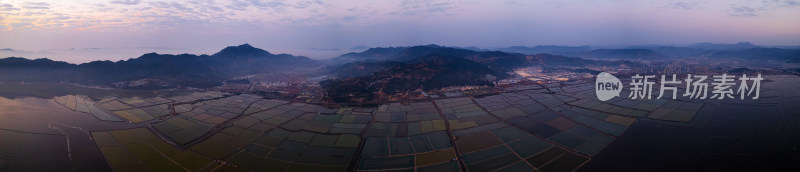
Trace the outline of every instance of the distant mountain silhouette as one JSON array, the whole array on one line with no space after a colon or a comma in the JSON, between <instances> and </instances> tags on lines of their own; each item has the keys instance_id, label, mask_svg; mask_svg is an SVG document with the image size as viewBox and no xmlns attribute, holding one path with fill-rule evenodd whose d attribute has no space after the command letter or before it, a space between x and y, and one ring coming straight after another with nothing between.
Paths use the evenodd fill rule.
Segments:
<instances>
[{"instance_id":1,"label":"distant mountain silhouette","mask_svg":"<svg viewBox=\"0 0 800 172\"><path fill-rule=\"evenodd\" d=\"M339 64L355 62L360 61L391 61L395 59L395 55L401 51L409 47L385 47L387 48L379 47L374 48L370 48L362 52L353 52L344 54L330 60Z\"/></svg>"},{"instance_id":2,"label":"distant mountain silhouette","mask_svg":"<svg viewBox=\"0 0 800 172\"><path fill-rule=\"evenodd\" d=\"M15 57L6 58L0 59L0 82L19 82L23 81L34 82L45 82L58 81L66 78L73 77L76 71L75 69L76 65L58 61L54 61L49 59L37 59L33 60Z\"/></svg>"},{"instance_id":3,"label":"distant mountain silhouette","mask_svg":"<svg viewBox=\"0 0 800 172\"><path fill-rule=\"evenodd\" d=\"M21 73L25 75L0 75L0 81L11 82L32 81L68 82L95 85L123 87L120 83L146 79L158 81L148 85L139 85L134 88L146 88L193 87L212 87L218 85L227 78L237 76L286 70L290 70L297 67L317 66L319 62L306 57L283 54L274 55L264 50L253 47L247 44L236 46L230 46L213 55L203 55L183 54L177 55L149 53L136 58L114 62L108 61L95 61L78 65L44 59L31 60L20 58L10 58L0 59L0 66L4 66L0 71L4 73Z\"/></svg>"},{"instance_id":4,"label":"distant mountain silhouette","mask_svg":"<svg viewBox=\"0 0 800 172\"><path fill-rule=\"evenodd\" d=\"M384 70L376 72L366 76L331 80L324 81L320 83L326 91L328 96L338 102L353 102L352 99L361 99L367 102L382 100L386 97L380 97L386 95L419 89L426 90L438 89L451 86L480 85L494 85L488 78L506 78L507 74L490 69L488 66L469 60L460 57L438 54L431 54L419 58L417 63L400 64L392 66Z\"/></svg>"},{"instance_id":5,"label":"distant mountain silhouette","mask_svg":"<svg viewBox=\"0 0 800 172\"><path fill-rule=\"evenodd\" d=\"M369 75L375 72L381 71L389 68L394 66L401 65L406 63L390 61L377 62L375 61L366 61L364 62L356 62L339 65L334 65L326 67L325 72L332 74L338 78L345 78Z\"/></svg>"},{"instance_id":6,"label":"distant mountain silhouette","mask_svg":"<svg viewBox=\"0 0 800 172\"><path fill-rule=\"evenodd\" d=\"M567 54L574 54L591 50L591 47L587 46L581 46L577 47L569 46L545 45L539 45L534 47L518 46L512 46L507 48L503 48L497 49L499 51L515 53L530 54L537 54L541 53L554 54L566 55Z\"/></svg>"},{"instance_id":7,"label":"distant mountain silhouette","mask_svg":"<svg viewBox=\"0 0 800 172\"><path fill-rule=\"evenodd\" d=\"M136 58L114 62L110 61L97 61L81 64L74 64L46 59L37 59L33 60L16 57L0 59L0 82L63 82L133 89L143 89L185 87L214 87L237 76L286 71L308 67L320 67L325 64L334 64L326 68L325 74L331 74L342 81L363 76L390 76L394 74L416 76L408 78L428 78L435 77L452 69L459 73L474 74L494 73L501 77L503 73L519 67L538 66L546 67L569 66L575 67L606 66L641 66L626 59L636 59L679 58L684 57L701 56L713 58L731 58L761 60L775 60L796 63L800 63L800 49L762 48L744 48L755 46L746 42L734 44L718 44L704 43L686 47L664 46L644 46L619 49L591 49L584 47L543 46L531 47L510 47L509 50L524 51L562 51L565 55L542 53L515 53L477 49L473 50L435 45L436 44L406 47L371 48L364 51L344 54L325 63L305 57L286 54L274 54L247 44L227 47L212 55L178 54L180 55L149 53ZM481 78L469 76L452 81L441 79L456 85L461 84L484 84ZM424 88L437 88L447 84L429 81ZM408 88L387 86L384 90L388 93ZM403 74L397 72L412 70L426 70L422 73L414 72ZM582 57L619 60L590 60ZM474 68L456 68L463 65L476 67ZM368 80L368 77L355 80ZM420 69L418 65L427 66Z\"/></svg>"},{"instance_id":8,"label":"distant mountain silhouette","mask_svg":"<svg viewBox=\"0 0 800 172\"><path fill-rule=\"evenodd\" d=\"M48 59L44 58L36 59L32 60L18 57L7 57L9 58L0 59L0 67L7 68L12 68L35 67L52 67L56 68L61 67L69 67L74 65L68 63L59 61L55 61Z\"/></svg>"},{"instance_id":9,"label":"distant mountain silhouette","mask_svg":"<svg viewBox=\"0 0 800 172\"><path fill-rule=\"evenodd\" d=\"M665 55L671 57L697 57L701 56L708 55L715 51L720 51L718 50L705 49L685 47L671 46L635 46L630 48L642 49L646 49L651 50L659 54Z\"/></svg>"},{"instance_id":10,"label":"distant mountain silhouette","mask_svg":"<svg viewBox=\"0 0 800 172\"><path fill-rule=\"evenodd\" d=\"M477 51L434 45L425 45L421 46L382 48L375 48L357 53L350 53L337 57L337 61L352 61L349 63L328 67L329 72L338 78L321 82L328 96L337 102L364 103L375 103L380 100L385 100L386 96L418 89L427 90L433 90L451 86L470 86L493 85L493 79L503 79L509 76L505 73L520 67L540 66L549 68L566 66L577 67L600 66L616 66L625 65L634 67L642 64L626 61L602 61L548 54L543 53L530 55L497 51Z\"/></svg>"},{"instance_id":11,"label":"distant mountain silhouette","mask_svg":"<svg viewBox=\"0 0 800 172\"><path fill-rule=\"evenodd\" d=\"M256 48L248 44L241 44L243 45L235 46L229 46L214 54L211 56L220 57L234 57L238 58L257 57L265 57L273 55L274 54L269 53L269 52L262 49Z\"/></svg>"},{"instance_id":12,"label":"distant mountain silhouette","mask_svg":"<svg viewBox=\"0 0 800 172\"><path fill-rule=\"evenodd\" d=\"M426 61L425 57L433 54L464 58L487 66L494 70L503 72L511 70L515 68L536 65L546 65L573 66L582 67L595 65L598 66L617 66L621 65L638 66L639 64L627 61L601 61L541 53L539 54L528 55L517 53L510 53L498 51L477 51L434 45L422 45L424 46L380 48L373 48L363 52L353 53L348 53L333 59L333 61L351 62L349 63L328 68L336 76L341 76L350 77L363 75L382 70L392 66L385 63L418 63Z\"/></svg>"},{"instance_id":13,"label":"distant mountain silhouette","mask_svg":"<svg viewBox=\"0 0 800 172\"><path fill-rule=\"evenodd\" d=\"M484 49L477 47L473 46L463 47L457 47L455 46L451 48L466 49L464 50L480 51L489 51L491 50Z\"/></svg>"},{"instance_id":14,"label":"distant mountain silhouette","mask_svg":"<svg viewBox=\"0 0 800 172\"><path fill-rule=\"evenodd\" d=\"M643 45L633 46L622 48L593 49L587 46L575 47L567 46L545 45L541 45L533 47L519 46L513 46L506 48L495 49L499 51L527 54L533 54L544 53L586 58L602 58L625 59L645 59L666 58L677 57L675 58L686 57L692 57L707 56L715 52L725 51L740 50L763 47L746 42L741 42L733 44L706 43L698 43L686 46ZM798 49L794 46L773 47L773 48L792 49Z\"/></svg>"},{"instance_id":15,"label":"distant mountain silhouette","mask_svg":"<svg viewBox=\"0 0 800 172\"><path fill-rule=\"evenodd\" d=\"M634 48L630 49L597 49L586 52L575 54L579 57L598 58L628 59L655 59L669 57L664 55L657 53L655 51L647 49L641 49Z\"/></svg>"},{"instance_id":16,"label":"distant mountain silhouette","mask_svg":"<svg viewBox=\"0 0 800 172\"><path fill-rule=\"evenodd\" d=\"M690 48L709 49L723 50L740 49L758 48L759 47L748 42L741 42L734 44L722 44L703 42L705 43L699 43L693 44L689 46Z\"/></svg>"},{"instance_id":17,"label":"distant mountain silhouette","mask_svg":"<svg viewBox=\"0 0 800 172\"><path fill-rule=\"evenodd\" d=\"M652 50L644 48L633 48L611 49L593 49L588 46L582 46L578 47L566 46L542 45L533 47L519 46L513 46L506 48L496 49L505 52L511 52L527 54L541 54L541 53L562 55L567 56L587 58L597 58L620 59L647 59L669 57Z\"/></svg>"},{"instance_id":18,"label":"distant mountain silhouette","mask_svg":"<svg viewBox=\"0 0 800 172\"><path fill-rule=\"evenodd\" d=\"M712 58L735 58L753 60L772 60L783 61L793 63L800 63L800 49L790 49L768 48L749 48L751 49L733 50L715 52L709 56Z\"/></svg>"},{"instance_id":19,"label":"distant mountain silhouette","mask_svg":"<svg viewBox=\"0 0 800 172\"><path fill-rule=\"evenodd\" d=\"M365 51L356 53L357 52L347 53L333 59L331 60L339 63L360 62L367 62L372 61L376 62L387 61L405 62L417 58L432 54L445 54L460 57L482 53L482 52L457 48L440 46L435 44L428 45L405 47L371 48Z\"/></svg>"}]
</instances>

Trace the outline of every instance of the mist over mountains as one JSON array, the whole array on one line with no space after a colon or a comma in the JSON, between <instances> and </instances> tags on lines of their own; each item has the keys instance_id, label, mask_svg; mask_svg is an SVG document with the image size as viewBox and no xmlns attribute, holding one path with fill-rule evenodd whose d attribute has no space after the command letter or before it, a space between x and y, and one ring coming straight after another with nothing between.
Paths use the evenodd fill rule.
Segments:
<instances>
[{"instance_id":1,"label":"mist over mountains","mask_svg":"<svg viewBox=\"0 0 800 172\"><path fill-rule=\"evenodd\" d=\"M587 46L574 47L572 46L554 46L556 45L530 47L520 46L514 46L506 48L500 48L499 51L529 54L545 53L586 58L623 59L652 59L671 58L694 57L716 57L754 59L759 59L758 57L753 58L754 55L759 56L764 59L773 60L793 61L800 58L796 53L800 51L800 46L784 46L780 47L770 46L759 46L746 42L741 42L733 44L725 44L709 43L698 43L685 46L657 45L647 45L633 46L618 48L594 48ZM732 52L742 52L746 54L730 53Z\"/></svg>"},{"instance_id":2,"label":"mist over mountains","mask_svg":"<svg viewBox=\"0 0 800 172\"><path fill-rule=\"evenodd\" d=\"M474 47L465 48L440 46L436 44L404 47L380 47L370 48L364 51L347 53L328 60L314 60L306 57L287 54L273 54L265 50L246 44L227 47L212 55L174 54L147 53L137 58L113 62L109 61L96 61L80 64L74 64L46 59L37 59L33 60L16 57L0 59L0 82L62 82L118 88L137 89L152 89L182 87L208 88L220 85L225 81L235 77L255 74L291 71L301 68L322 68L321 74L330 74L334 79L331 83L344 82L350 79L366 82L378 82L388 76L420 80L421 84L409 87L376 88L372 90L383 90L388 93L399 90L420 89L434 89L450 86L491 83L486 78L502 79L505 73L515 68L533 66L571 66L576 67L599 66L634 66L641 65L630 60L653 60L669 58L702 57L725 59L770 60L796 63L800 61L800 48L786 47L781 48L758 46L745 42L733 44L700 43L687 46L672 46L650 45L619 48L601 48L547 45L534 47L516 46L491 50ZM423 81L427 79L436 78L439 73L469 73L469 76L437 83ZM328 83L329 89L336 85Z\"/></svg>"}]
</instances>

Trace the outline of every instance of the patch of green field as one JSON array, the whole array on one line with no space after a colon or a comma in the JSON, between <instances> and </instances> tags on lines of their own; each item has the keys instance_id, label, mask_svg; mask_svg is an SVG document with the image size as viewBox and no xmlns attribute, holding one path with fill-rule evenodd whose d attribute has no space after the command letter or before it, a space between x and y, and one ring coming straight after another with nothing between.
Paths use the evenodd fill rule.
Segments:
<instances>
[{"instance_id":1,"label":"patch of green field","mask_svg":"<svg viewBox=\"0 0 800 172\"><path fill-rule=\"evenodd\" d=\"M146 141L160 139L146 128L136 128L134 129L128 129L127 131L131 134L135 136L137 138L142 141Z\"/></svg>"},{"instance_id":2,"label":"patch of green field","mask_svg":"<svg viewBox=\"0 0 800 172\"><path fill-rule=\"evenodd\" d=\"M171 156L171 158L187 169L191 171L196 171L212 163L214 161L213 160L209 158L192 151L181 151Z\"/></svg>"},{"instance_id":3,"label":"patch of green field","mask_svg":"<svg viewBox=\"0 0 800 172\"><path fill-rule=\"evenodd\" d=\"M126 130L116 130L108 132L115 138L115 139L121 143L126 145L135 143L140 142L140 141Z\"/></svg>"},{"instance_id":4,"label":"patch of green field","mask_svg":"<svg viewBox=\"0 0 800 172\"><path fill-rule=\"evenodd\" d=\"M98 104L99 107L105 110L110 111L114 111L119 110L132 108L118 100L111 100L109 101Z\"/></svg>"},{"instance_id":5,"label":"patch of green field","mask_svg":"<svg viewBox=\"0 0 800 172\"><path fill-rule=\"evenodd\" d=\"M541 152L551 148L553 146L542 140L536 137L531 136L527 136L520 139L519 141L507 144L511 147L511 149L519 155L524 158L535 155Z\"/></svg>"},{"instance_id":6,"label":"patch of green field","mask_svg":"<svg viewBox=\"0 0 800 172\"><path fill-rule=\"evenodd\" d=\"M315 134L314 138L312 140L309 145L313 146L317 146L332 147L334 146L338 137L337 135L316 134Z\"/></svg>"},{"instance_id":7,"label":"patch of green field","mask_svg":"<svg viewBox=\"0 0 800 172\"><path fill-rule=\"evenodd\" d=\"M126 145L126 146L135 156L141 162L152 171L184 171L183 168L175 164L148 146L143 143L138 143L134 144Z\"/></svg>"},{"instance_id":8,"label":"patch of green field","mask_svg":"<svg viewBox=\"0 0 800 172\"><path fill-rule=\"evenodd\" d=\"M145 142L154 148L159 152L167 156L172 156L179 152L180 150L177 149L171 145L167 143L162 140L158 139L159 140L152 140Z\"/></svg>"},{"instance_id":9,"label":"patch of green field","mask_svg":"<svg viewBox=\"0 0 800 172\"><path fill-rule=\"evenodd\" d=\"M157 118L166 115L170 114L171 110L167 107L169 106L165 104L164 105L160 105L144 107L140 108L142 111L146 112L146 114L152 118Z\"/></svg>"},{"instance_id":10,"label":"patch of green field","mask_svg":"<svg viewBox=\"0 0 800 172\"><path fill-rule=\"evenodd\" d=\"M359 169L366 170L394 169L397 168L413 168L414 166L415 156L398 156L396 157L392 157L370 158L362 158L359 164Z\"/></svg>"},{"instance_id":11,"label":"patch of green field","mask_svg":"<svg viewBox=\"0 0 800 172\"><path fill-rule=\"evenodd\" d=\"M131 110L126 110L128 111L132 114L135 115L140 118L146 121L149 120L153 119L154 117L147 113L147 112L140 109L129 109Z\"/></svg>"},{"instance_id":12,"label":"patch of green field","mask_svg":"<svg viewBox=\"0 0 800 172\"><path fill-rule=\"evenodd\" d=\"M562 156L558 158L553 160L539 169L539 170L544 172L553 171L572 171L588 160L588 158L584 157L575 154L569 153L567 153Z\"/></svg>"},{"instance_id":13,"label":"patch of green field","mask_svg":"<svg viewBox=\"0 0 800 172\"><path fill-rule=\"evenodd\" d=\"M361 156L371 156L384 155L388 155L389 153L388 141L387 138L383 137L367 137L362 152Z\"/></svg>"},{"instance_id":14,"label":"patch of green field","mask_svg":"<svg viewBox=\"0 0 800 172\"><path fill-rule=\"evenodd\" d=\"M304 171L325 172L338 172L345 171L347 170L347 166L327 166L311 165L299 164L295 164L288 167L287 171Z\"/></svg>"},{"instance_id":15,"label":"patch of green field","mask_svg":"<svg viewBox=\"0 0 800 172\"><path fill-rule=\"evenodd\" d=\"M259 144L251 144L247 146L248 147L244 150L248 153L250 153L257 156L265 156L273 149L268 147L257 145Z\"/></svg>"},{"instance_id":16,"label":"patch of green field","mask_svg":"<svg viewBox=\"0 0 800 172\"><path fill-rule=\"evenodd\" d=\"M257 171L281 171L286 168L291 164L281 161L279 161L268 158L259 157L249 153L239 153L233 158L229 161L230 163L246 169Z\"/></svg>"},{"instance_id":17,"label":"patch of green field","mask_svg":"<svg viewBox=\"0 0 800 172\"><path fill-rule=\"evenodd\" d=\"M302 131L300 132L295 132L290 135L289 134L288 140L297 141L297 142L306 143L310 142L313 137L314 137L314 133Z\"/></svg>"},{"instance_id":18,"label":"patch of green field","mask_svg":"<svg viewBox=\"0 0 800 172\"><path fill-rule=\"evenodd\" d=\"M188 128L194 125L196 125L195 124L188 120L183 118L178 117L174 117L164 121L175 126L182 129Z\"/></svg>"},{"instance_id":19,"label":"patch of green field","mask_svg":"<svg viewBox=\"0 0 800 172\"><path fill-rule=\"evenodd\" d=\"M236 151L239 145L228 144L235 138L231 136L224 133L217 133L210 138L203 141L197 144L192 146L190 149L201 153L209 156L216 159L224 159L228 155Z\"/></svg>"},{"instance_id":20,"label":"patch of green field","mask_svg":"<svg viewBox=\"0 0 800 172\"><path fill-rule=\"evenodd\" d=\"M145 121L145 120L138 117L139 116L134 115L127 111L114 111L113 113L128 120L129 121L136 123L140 122Z\"/></svg>"},{"instance_id":21,"label":"patch of green field","mask_svg":"<svg viewBox=\"0 0 800 172\"><path fill-rule=\"evenodd\" d=\"M451 159L455 158L455 153L454 149L447 149L443 150L426 153L418 154L416 157L416 163L418 166L422 166L434 164L451 160Z\"/></svg>"},{"instance_id":22,"label":"patch of green field","mask_svg":"<svg viewBox=\"0 0 800 172\"><path fill-rule=\"evenodd\" d=\"M110 166L115 170L123 168L137 167L142 168L144 167L128 149L124 146L113 146L109 147L100 147L101 152Z\"/></svg>"},{"instance_id":23,"label":"patch of green field","mask_svg":"<svg viewBox=\"0 0 800 172\"><path fill-rule=\"evenodd\" d=\"M357 147L360 141L360 137L359 137L355 135L347 134L343 134L339 136L337 141L336 142L335 147Z\"/></svg>"},{"instance_id":24,"label":"patch of green field","mask_svg":"<svg viewBox=\"0 0 800 172\"><path fill-rule=\"evenodd\" d=\"M113 146L117 145L121 145L110 133L106 132L95 132L91 133L93 139L98 146L103 147Z\"/></svg>"},{"instance_id":25,"label":"patch of green field","mask_svg":"<svg viewBox=\"0 0 800 172\"><path fill-rule=\"evenodd\" d=\"M211 171L218 172L247 172L246 170L232 166L228 164L215 163L215 164L207 168L205 168L199 172L213 172Z\"/></svg>"},{"instance_id":26,"label":"patch of green field","mask_svg":"<svg viewBox=\"0 0 800 172\"><path fill-rule=\"evenodd\" d=\"M239 127L235 127L236 126L232 127L228 127L224 129L220 132L225 133L232 135L238 135L245 131L246 129Z\"/></svg>"},{"instance_id":27,"label":"patch of green field","mask_svg":"<svg viewBox=\"0 0 800 172\"><path fill-rule=\"evenodd\" d=\"M94 104L92 101L91 105L88 105L90 112L93 115L97 118L104 121L122 121L124 120L120 119L117 117L107 113L94 106Z\"/></svg>"},{"instance_id":28,"label":"patch of green field","mask_svg":"<svg viewBox=\"0 0 800 172\"><path fill-rule=\"evenodd\" d=\"M154 124L154 127L161 133L165 134L166 136L180 144L185 144L202 136L212 130L211 126L207 126L209 125L201 122L192 121L181 117L173 117L165 121Z\"/></svg>"}]
</instances>

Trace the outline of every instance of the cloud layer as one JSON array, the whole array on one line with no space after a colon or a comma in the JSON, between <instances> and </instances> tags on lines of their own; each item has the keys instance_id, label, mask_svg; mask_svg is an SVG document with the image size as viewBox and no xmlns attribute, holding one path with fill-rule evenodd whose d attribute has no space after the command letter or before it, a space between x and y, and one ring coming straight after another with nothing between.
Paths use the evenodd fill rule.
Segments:
<instances>
[{"instance_id":1,"label":"cloud layer","mask_svg":"<svg viewBox=\"0 0 800 172\"><path fill-rule=\"evenodd\" d=\"M139 47L168 47L191 51L188 53L210 53L222 47L246 42L271 50L323 58L332 57L355 46L394 46L437 43L445 45L491 47L548 44L579 45L673 44L700 42L729 42L750 41L754 43L776 45L800 45L800 0L731 1L674 0L651 2L628 0L546 0L534 1L512 0L485 1L475 0L413 0L379 1L343 0L332 1L314 0L185 0L172 1L132 0L37 1L15 0L0 2L0 37L5 38L0 44L0 48L26 49L33 50L99 47L112 48ZM135 55L126 55L119 57L95 57L100 58L128 58Z\"/></svg>"}]
</instances>

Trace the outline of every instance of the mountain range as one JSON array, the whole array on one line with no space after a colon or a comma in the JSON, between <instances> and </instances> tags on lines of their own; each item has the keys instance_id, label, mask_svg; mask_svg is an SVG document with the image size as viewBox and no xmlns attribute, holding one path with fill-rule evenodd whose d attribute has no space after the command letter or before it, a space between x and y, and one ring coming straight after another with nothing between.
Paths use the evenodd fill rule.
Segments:
<instances>
[{"instance_id":1,"label":"mountain range","mask_svg":"<svg viewBox=\"0 0 800 172\"><path fill-rule=\"evenodd\" d=\"M374 88L388 93L416 88L433 89L449 86L476 84L484 84L486 74L502 80L504 73L520 67L539 66L551 67L556 66L581 67L594 66L634 66L642 65L628 60L694 57L698 56L725 59L771 60L800 63L800 49L765 47L744 42L733 44L722 44L702 43L685 46L666 46L656 45L638 46L614 49L610 48L595 49L587 46L572 47L551 45L530 47L516 46L492 50L470 47L464 48L440 46L436 44L404 47L383 47L370 48L364 51L347 53L328 60L314 60L306 57L287 54L273 54L265 50L246 44L227 47L211 55L177 54L179 55L149 53L136 58L114 62L110 61L96 61L80 64L74 64L46 59L29 59L14 57L0 59L0 82L62 82L130 89L152 89L182 87L210 88L220 85L225 81L239 76L290 71L300 68L318 68L324 66L323 74L331 74L334 78L331 83L345 83L350 79L367 82L384 81L386 76L402 78L425 79L436 78L437 73L453 72L475 74L468 77L458 77L445 83L423 82L413 87L395 87L388 85L384 88ZM335 88L335 84L328 84L329 88ZM433 65L433 61L441 62ZM459 67L461 65L473 67Z\"/></svg>"},{"instance_id":2,"label":"mountain range","mask_svg":"<svg viewBox=\"0 0 800 172\"><path fill-rule=\"evenodd\" d=\"M357 53L347 53L331 60L336 64L327 68L327 73L331 74L337 78L320 83L330 98L337 102L368 103L384 100L390 95L419 89L426 91L439 89L452 86L494 86L493 81L509 77L507 73L517 68L533 66L552 67L563 67L614 66L614 67L625 66L635 67L642 65L631 61L619 60L606 61L602 60L594 60L541 53L528 55L519 53L510 53L499 51L480 51L434 45L421 45L423 46L403 47L373 48Z\"/></svg>"},{"instance_id":3,"label":"mountain range","mask_svg":"<svg viewBox=\"0 0 800 172\"><path fill-rule=\"evenodd\" d=\"M378 70L382 68L375 66L386 66L385 62L417 63L426 60L419 58L433 54L445 55L463 58L486 65L494 70L503 71L508 71L515 68L536 65L584 66L598 65L601 66L616 66L621 64L630 65L637 65L631 62L616 60L607 61L589 60L581 58L543 53L533 54L515 53L511 53L500 51L479 51L448 47L433 44L429 45L406 47L371 48L362 52L356 53L349 53L333 58L332 61L336 64L345 63L332 70L350 70L341 68L350 66L355 67L364 68L368 70ZM346 77L350 74L344 74Z\"/></svg>"},{"instance_id":4,"label":"mountain range","mask_svg":"<svg viewBox=\"0 0 800 172\"><path fill-rule=\"evenodd\" d=\"M136 58L114 62L108 61L97 61L81 64L72 64L44 59L29 60L15 57L0 59L0 74L0 81L9 82L65 82L92 85L111 86L123 88L142 89L178 87L197 87L204 88L218 86L223 81L230 77L292 69L298 67L309 67L318 66L320 62L306 57L283 54L272 54L262 49L253 47L247 44L236 46L229 46L212 55L203 55L183 54L177 55L149 53ZM135 84L129 84L133 81L140 81Z\"/></svg>"},{"instance_id":5,"label":"mountain range","mask_svg":"<svg viewBox=\"0 0 800 172\"><path fill-rule=\"evenodd\" d=\"M760 46L747 42L741 42L733 44L725 44L709 43L699 43L683 46L659 45L645 45L616 48L594 48L587 46L573 47L575 46L558 46L554 45L529 47L521 46L514 46L506 48L500 48L496 50L507 52L529 54L534 54L543 53L586 58L619 59L657 59L672 58L695 57L730 58L776 60L788 62L798 62L800 58L796 53L800 51L800 46L784 46L780 47ZM740 52L744 54L736 54Z\"/></svg>"},{"instance_id":6,"label":"mountain range","mask_svg":"<svg viewBox=\"0 0 800 172\"><path fill-rule=\"evenodd\" d=\"M354 100L370 102L377 100L385 100L385 95L389 95L414 90L426 90L437 89L452 86L478 85L493 86L493 81L499 78L506 78L507 74L503 72L491 69L487 66L476 62L459 57L443 54L429 54L414 60L416 62L406 63L389 62L385 64L393 64L388 66L383 70L374 72L369 75L330 80L320 82L320 85L325 89L328 96L337 102L350 102Z\"/></svg>"}]
</instances>

